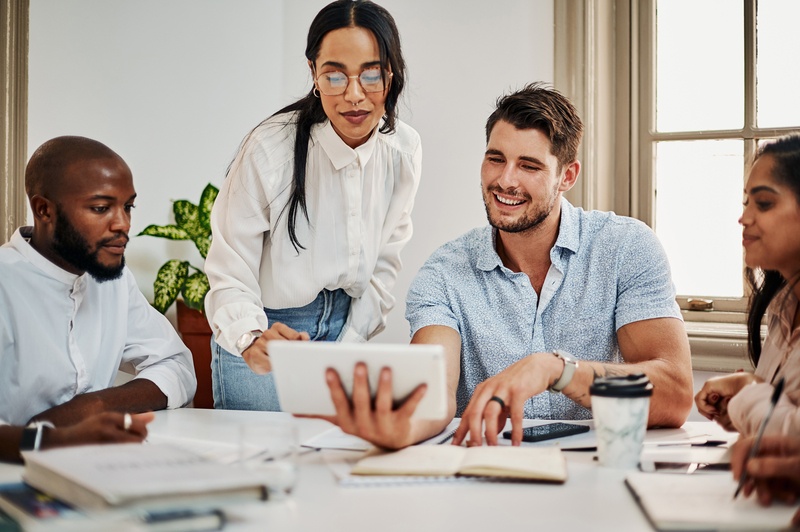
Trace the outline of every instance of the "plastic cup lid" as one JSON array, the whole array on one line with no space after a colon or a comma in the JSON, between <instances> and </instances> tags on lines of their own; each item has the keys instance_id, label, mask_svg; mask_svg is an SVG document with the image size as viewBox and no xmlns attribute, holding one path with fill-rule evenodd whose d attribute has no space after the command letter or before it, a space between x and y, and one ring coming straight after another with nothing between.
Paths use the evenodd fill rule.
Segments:
<instances>
[{"instance_id":1,"label":"plastic cup lid","mask_svg":"<svg viewBox=\"0 0 800 532\"><path fill-rule=\"evenodd\" d=\"M640 373L628 375L600 377L594 380L590 388L590 394L594 396L630 398L643 397L648 397L652 395L653 391L653 385L645 374Z\"/></svg>"}]
</instances>

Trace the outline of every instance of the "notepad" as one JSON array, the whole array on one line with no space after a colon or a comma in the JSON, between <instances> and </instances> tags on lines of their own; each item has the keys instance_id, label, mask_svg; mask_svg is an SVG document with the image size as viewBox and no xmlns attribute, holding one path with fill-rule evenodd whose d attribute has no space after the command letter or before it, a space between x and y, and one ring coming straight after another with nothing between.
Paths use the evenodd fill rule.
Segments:
<instances>
[{"instance_id":1,"label":"notepad","mask_svg":"<svg viewBox=\"0 0 800 532\"><path fill-rule=\"evenodd\" d=\"M736 484L731 474L724 473L700 475L668 475L638 472L627 475L625 482L653 525L660 531L705 530L758 530L763 532L787 529L795 512L799 507L776 504L769 507L761 507L753 497L733 499Z\"/></svg>"},{"instance_id":2,"label":"notepad","mask_svg":"<svg viewBox=\"0 0 800 532\"><path fill-rule=\"evenodd\" d=\"M464 447L448 445L422 445L409 447L396 452L384 452L378 451L359 460L351 471L351 475L426 476L448 477L453 476L475 476L563 483L567 478L566 463L561 450L556 447L520 447L498 446Z\"/></svg>"}]
</instances>

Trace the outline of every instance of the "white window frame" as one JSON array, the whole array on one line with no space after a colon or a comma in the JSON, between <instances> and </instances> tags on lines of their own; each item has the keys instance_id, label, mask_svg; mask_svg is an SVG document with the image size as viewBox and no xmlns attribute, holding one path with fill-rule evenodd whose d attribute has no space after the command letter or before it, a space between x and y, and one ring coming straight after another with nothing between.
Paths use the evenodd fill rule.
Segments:
<instances>
[{"instance_id":1,"label":"white window frame","mask_svg":"<svg viewBox=\"0 0 800 532\"><path fill-rule=\"evenodd\" d=\"M10 238L17 226L22 225L26 218L26 197L24 187L24 171L27 154L28 24L29 8L29 0L0 1L0 80L0 84L4 89L4 97L0 106L0 191L0 244L5 243Z\"/></svg>"},{"instance_id":2,"label":"white window frame","mask_svg":"<svg viewBox=\"0 0 800 532\"><path fill-rule=\"evenodd\" d=\"M584 141L579 156L583 163L582 180L567 196L570 201L587 209L613 210L619 214L631 216L653 225L655 197L652 157L641 156L653 150L656 141L674 138L708 138L701 135L654 134L654 66L655 0L554 0L555 26L555 86L575 103L585 125ZM714 311L688 311L687 295L676 298L682 309L691 346L694 369L708 371L731 371L752 366L747 355L746 302L745 298L714 298ZM747 55L745 65L750 82L745 89L749 101L755 92L755 62L753 40L755 33L755 0L743 0L747 8L745 14ZM713 137L746 139L748 153L755 153L755 137L779 135L792 130L754 128L755 107L748 105L745 128Z\"/></svg>"}]
</instances>

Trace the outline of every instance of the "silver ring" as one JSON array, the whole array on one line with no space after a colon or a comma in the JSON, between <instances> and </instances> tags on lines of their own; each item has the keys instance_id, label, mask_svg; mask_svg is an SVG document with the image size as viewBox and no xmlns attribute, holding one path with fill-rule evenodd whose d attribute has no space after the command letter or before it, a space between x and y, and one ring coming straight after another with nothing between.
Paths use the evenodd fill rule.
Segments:
<instances>
[{"instance_id":1,"label":"silver ring","mask_svg":"<svg viewBox=\"0 0 800 532\"><path fill-rule=\"evenodd\" d=\"M123 428L125 432L129 431L132 425L132 417L130 413L125 413L124 415Z\"/></svg>"}]
</instances>

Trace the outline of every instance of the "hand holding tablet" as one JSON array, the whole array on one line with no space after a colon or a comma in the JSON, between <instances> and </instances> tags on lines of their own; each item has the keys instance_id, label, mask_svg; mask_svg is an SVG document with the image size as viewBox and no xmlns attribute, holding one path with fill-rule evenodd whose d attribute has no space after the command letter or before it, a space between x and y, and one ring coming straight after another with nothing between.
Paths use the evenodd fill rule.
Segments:
<instances>
[{"instance_id":1,"label":"hand holding tablet","mask_svg":"<svg viewBox=\"0 0 800 532\"><path fill-rule=\"evenodd\" d=\"M382 368L389 368L391 372L392 398L394 405L400 405L422 384L426 384L426 390L411 417L415 419L444 419L447 415L447 404L444 351L443 346L414 344L410 345L369 343L361 344L348 344L325 342L304 342L270 341L269 350L276 387L282 410L296 414L334 416L336 412L326 378L328 367L336 371L346 394L351 398L354 372L357 362L363 362L366 366L369 389L374 400Z\"/></svg>"}]
</instances>

